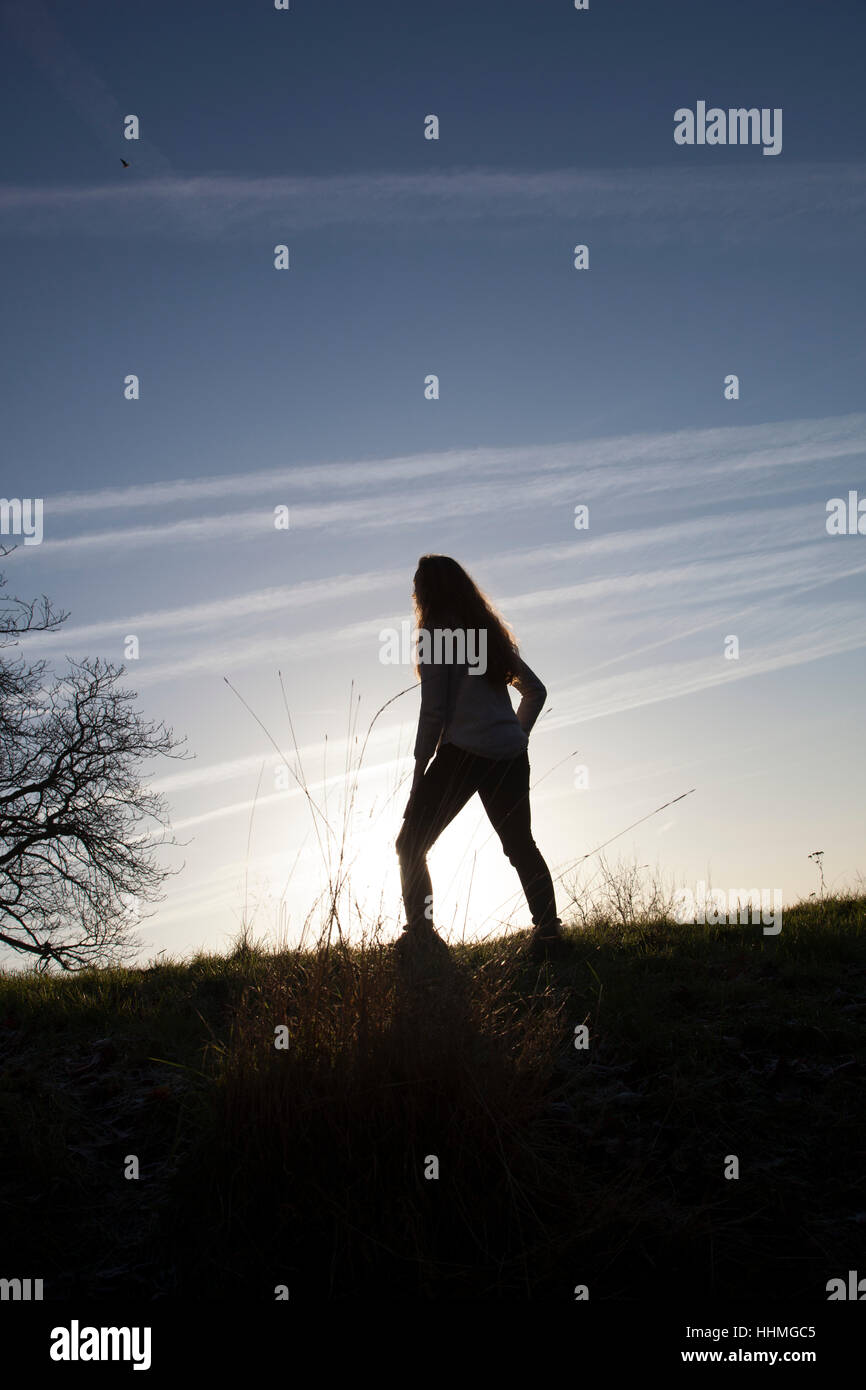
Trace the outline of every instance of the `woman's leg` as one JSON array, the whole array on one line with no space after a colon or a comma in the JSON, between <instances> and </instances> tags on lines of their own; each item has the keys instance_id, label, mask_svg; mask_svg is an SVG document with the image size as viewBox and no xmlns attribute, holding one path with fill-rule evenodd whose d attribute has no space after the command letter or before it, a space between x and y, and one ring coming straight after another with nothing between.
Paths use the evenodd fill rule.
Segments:
<instances>
[{"instance_id":1,"label":"woman's leg","mask_svg":"<svg viewBox=\"0 0 866 1390\"><path fill-rule=\"evenodd\" d=\"M530 770L527 752L515 758L494 763L479 786L479 795L507 856L519 875L534 925L541 933L558 931L559 925L556 909L554 887L549 869L532 836L529 791Z\"/></svg>"},{"instance_id":2,"label":"woman's leg","mask_svg":"<svg viewBox=\"0 0 866 1390\"><path fill-rule=\"evenodd\" d=\"M486 761L448 744L444 744L435 756L418 787L396 843L399 858L402 890L408 929L432 924L432 886L425 856L441 833L465 805L478 788Z\"/></svg>"}]
</instances>

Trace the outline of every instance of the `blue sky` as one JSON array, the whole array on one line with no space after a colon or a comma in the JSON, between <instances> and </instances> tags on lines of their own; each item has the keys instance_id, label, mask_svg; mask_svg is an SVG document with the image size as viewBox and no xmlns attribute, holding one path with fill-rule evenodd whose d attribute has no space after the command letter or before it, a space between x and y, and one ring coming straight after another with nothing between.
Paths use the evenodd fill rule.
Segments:
<instances>
[{"instance_id":1,"label":"blue sky","mask_svg":"<svg viewBox=\"0 0 866 1390\"><path fill-rule=\"evenodd\" d=\"M47 593L73 614L61 636L32 642L33 654L123 657L124 636L138 635L141 656L127 665L143 709L185 733L196 761L155 770L181 840L164 905L143 927L146 952L224 946L247 904L263 933L281 922L293 940L323 883L304 797L280 784L275 750L222 680L228 676L290 756L280 669L306 775L338 822L350 703L361 738L378 707L412 682L411 671L381 665L379 631L408 617L412 572L423 551L453 553L500 604L550 696L531 742L537 841L557 871L669 798L694 786L695 794L615 845L687 883L781 887L787 902L815 886L809 851L823 847L829 881L851 881L863 867L858 754L864 676L866 536L827 536L826 501L866 487L862 256L865 192L862 5L601 3L399 4L151 5L140 15L103 3L77 10L40 1L3 7L3 128L10 133L0 199L6 342L3 495L44 498L45 539L5 562L11 589ZM348 830L358 897L396 926L400 916L393 852L418 707L412 691L388 707L371 732ZM527 921L517 884L475 802L430 856L441 922L469 935ZM676 146L673 112L697 104L783 109L783 149ZM122 138L127 113L140 117L141 140ZM590 246L590 269L573 269L575 244ZM273 507L291 508L290 530L274 530ZM276 244L290 246L290 270L273 269ZM140 376L140 400L123 399L126 374ZM440 140L424 140L426 114L439 115ZM574 530L574 507L590 506L589 530ZM440 399L424 399L427 374L440 376ZM740 399L723 398L727 374L739 376ZM740 639L739 660L724 659L727 635ZM588 767L589 789L574 787L575 765Z\"/></svg>"}]
</instances>

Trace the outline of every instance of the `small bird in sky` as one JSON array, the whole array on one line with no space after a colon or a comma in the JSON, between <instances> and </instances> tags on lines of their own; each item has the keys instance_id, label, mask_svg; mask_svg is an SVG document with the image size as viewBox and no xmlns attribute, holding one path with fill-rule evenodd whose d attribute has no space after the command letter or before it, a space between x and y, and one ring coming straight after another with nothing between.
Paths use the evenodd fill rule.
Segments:
<instances>
[{"instance_id":1,"label":"small bird in sky","mask_svg":"<svg viewBox=\"0 0 866 1390\"><path fill-rule=\"evenodd\" d=\"M121 162L124 167L127 168L129 167L129 162L124 159L121 156Z\"/></svg>"}]
</instances>

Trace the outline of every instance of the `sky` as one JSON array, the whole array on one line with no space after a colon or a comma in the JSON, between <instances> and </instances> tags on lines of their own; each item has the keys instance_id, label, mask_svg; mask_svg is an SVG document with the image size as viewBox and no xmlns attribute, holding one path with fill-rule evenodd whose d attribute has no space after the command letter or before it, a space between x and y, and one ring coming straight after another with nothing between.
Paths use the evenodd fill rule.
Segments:
<instances>
[{"instance_id":1,"label":"sky","mask_svg":"<svg viewBox=\"0 0 866 1390\"><path fill-rule=\"evenodd\" d=\"M822 848L828 887L851 886L864 868L862 771L866 534L829 535L827 502L866 492L863 235L866 197L862 60L866 10L858 3L686 3L454 0L437 2L153 3L144 8L1 2L0 115L7 138L0 197L4 323L4 497L43 499L44 535L3 562L11 592L48 595L71 615L60 634L32 637L24 650L54 663L97 654L122 664L144 714L184 735L190 760L149 765L146 780L165 797L177 845L159 851L169 875L161 905L140 926L141 958L225 949L246 920L260 938L299 942L342 847L350 881L340 911L349 934L378 919L392 936L402 923L394 843L408 791L419 696L411 666L384 664L382 633L410 619L412 576L421 553L453 554L503 611L549 697L530 741L534 836L552 867L567 920L572 866L614 836L608 853L690 886L779 888L787 905L818 886L812 852ZM475 798L430 853L437 926L466 939L530 925L518 882ZM782 144L677 144L675 113L699 106L775 111ZM590 885L598 857L579 869Z\"/></svg>"}]
</instances>

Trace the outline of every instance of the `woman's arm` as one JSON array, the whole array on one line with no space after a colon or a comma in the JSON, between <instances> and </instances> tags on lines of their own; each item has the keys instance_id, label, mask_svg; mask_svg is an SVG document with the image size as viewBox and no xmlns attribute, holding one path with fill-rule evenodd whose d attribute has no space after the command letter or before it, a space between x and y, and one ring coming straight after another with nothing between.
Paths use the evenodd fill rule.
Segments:
<instances>
[{"instance_id":1,"label":"woman's arm","mask_svg":"<svg viewBox=\"0 0 866 1390\"><path fill-rule=\"evenodd\" d=\"M414 750L415 768L410 800L423 776L427 766L436 751L447 717L448 679L449 667L441 663L425 662L419 664L421 684L421 704Z\"/></svg>"},{"instance_id":2,"label":"woman's arm","mask_svg":"<svg viewBox=\"0 0 866 1390\"><path fill-rule=\"evenodd\" d=\"M519 657L516 671L510 683L516 688L522 697L516 712L516 716L524 732L528 735L542 711L547 695L546 688L536 674Z\"/></svg>"}]
</instances>

